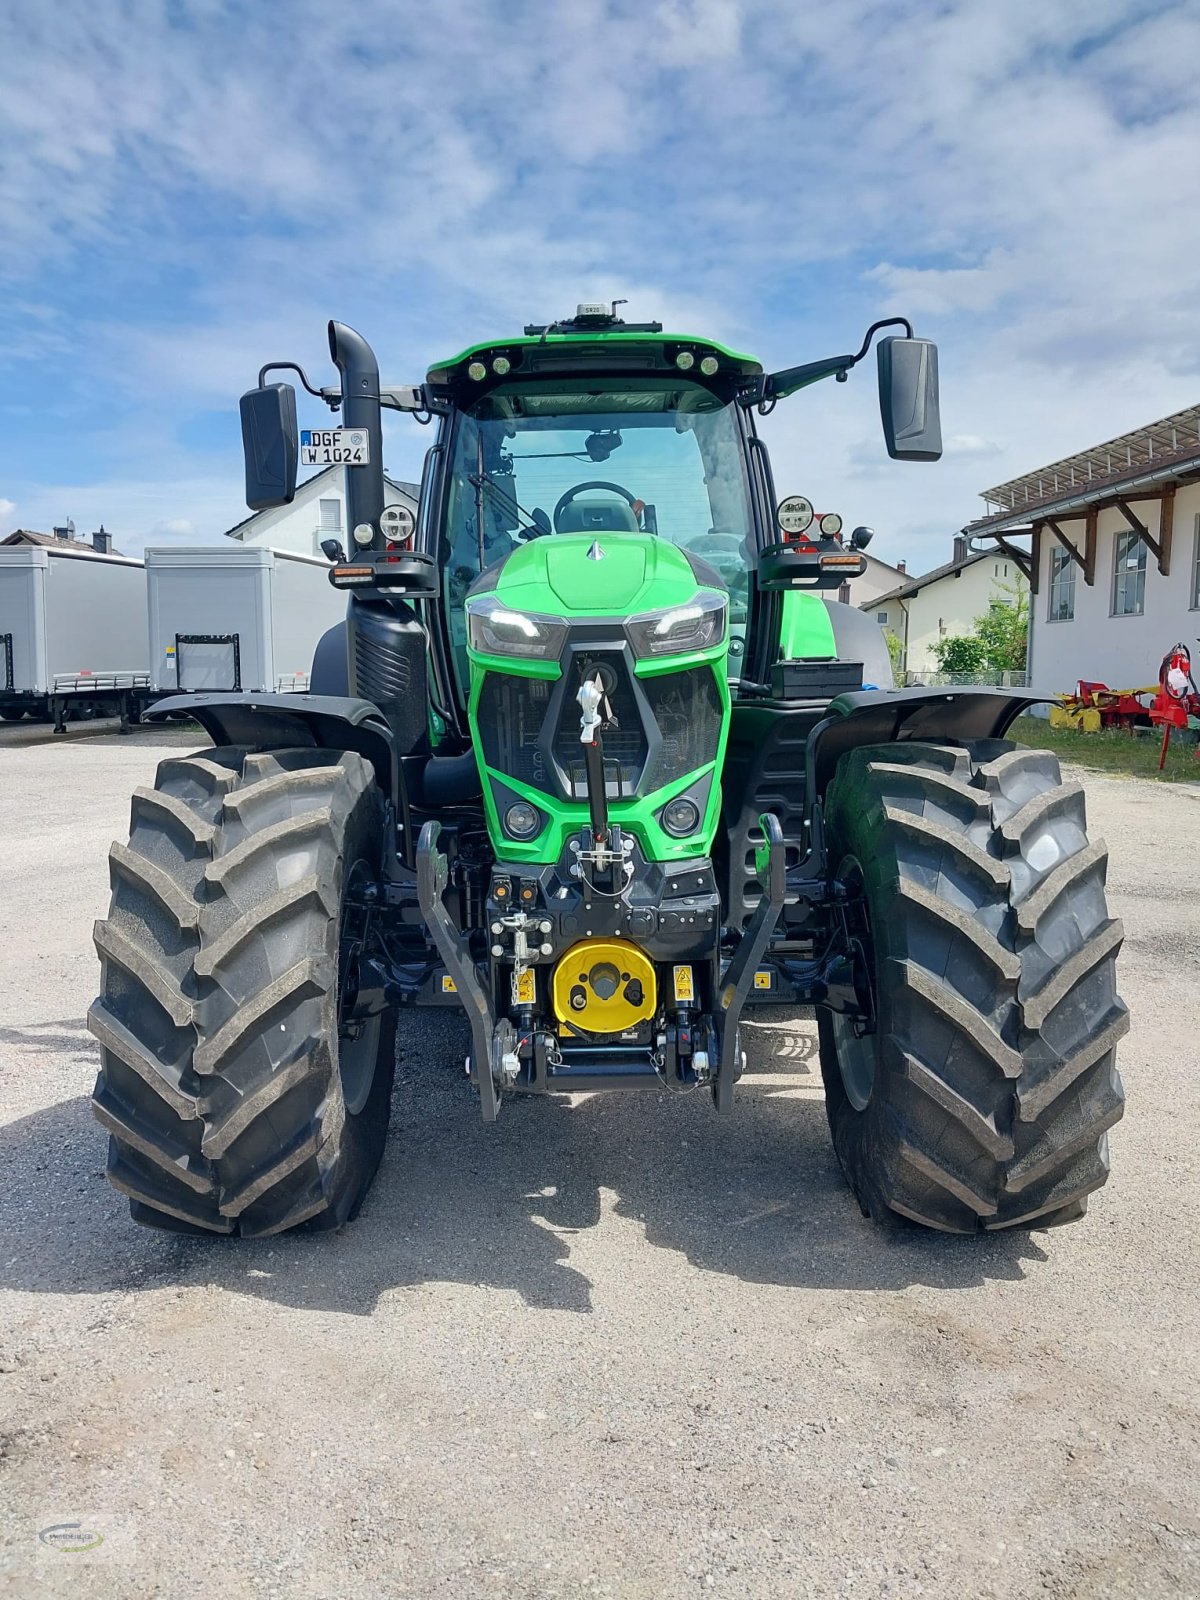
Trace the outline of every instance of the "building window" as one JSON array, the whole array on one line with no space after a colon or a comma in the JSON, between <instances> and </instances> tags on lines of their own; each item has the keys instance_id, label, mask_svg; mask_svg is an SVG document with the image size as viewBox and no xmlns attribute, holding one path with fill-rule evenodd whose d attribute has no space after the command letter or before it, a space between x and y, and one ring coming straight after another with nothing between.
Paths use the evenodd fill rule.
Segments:
<instances>
[{"instance_id":1,"label":"building window","mask_svg":"<svg viewBox=\"0 0 1200 1600\"><path fill-rule=\"evenodd\" d=\"M1194 517L1194 533L1193 554L1190 601L1190 608L1194 610L1200 609L1200 512Z\"/></svg>"},{"instance_id":2,"label":"building window","mask_svg":"<svg viewBox=\"0 0 1200 1600\"><path fill-rule=\"evenodd\" d=\"M1073 620L1075 593L1075 562L1066 549L1057 545L1050 548L1049 602L1048 621Z\"/></svg>"},{"instance_id":3,"label":"building window","mask_svg":"<svg viewBox=\"0 0 1200 1600\"><path fill-rule=\"evenodd\" d=\"M322 534L335 534L341 531L341 501L336 498L321 498L319 502L319 529Z\"/></svg>"},{"instance_id":4,"label":"building window","mask_svg":"<svg viewBox=\"0 0 1200 1600\"><path fill-rule=\"evenodd\" d=\"M881 611L877 613L877 623L882 626L886 626L889 621L889 613L886 611ZM1200 540L1200 533L1198 533L1198 540ZM1198 523L1200 523L1200 517L1198 517Z\"/></svg>"},{"instance_id":5,"label":"building window","mask_svg":"<svg viewBox=\"0 0 1200 1600\"><path fill-rule=\"evenodd\" d=\"M1112 615L1143 615L1144 600L1146 565L1146 546L1134 531L1117 532L1114 541L1114 568Z\"/></svg>"}]
</instances>

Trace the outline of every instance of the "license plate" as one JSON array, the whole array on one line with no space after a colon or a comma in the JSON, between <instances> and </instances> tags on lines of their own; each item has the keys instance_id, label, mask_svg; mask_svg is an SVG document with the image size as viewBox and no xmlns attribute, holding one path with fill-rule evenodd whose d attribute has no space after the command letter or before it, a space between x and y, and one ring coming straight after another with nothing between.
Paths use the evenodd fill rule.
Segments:
<instances>
[{"instance_id":1,"label":"license plate","mask_svg":"<svg viewBox=\"0 0 1200 1600\"><path fill-rule=\"evenodd\" d=\"M369 433L364 429L344 429L302 430L300 436L300 463L306 466L348 465L353 466L370 464Z\"/></svg>"}]
</instances>

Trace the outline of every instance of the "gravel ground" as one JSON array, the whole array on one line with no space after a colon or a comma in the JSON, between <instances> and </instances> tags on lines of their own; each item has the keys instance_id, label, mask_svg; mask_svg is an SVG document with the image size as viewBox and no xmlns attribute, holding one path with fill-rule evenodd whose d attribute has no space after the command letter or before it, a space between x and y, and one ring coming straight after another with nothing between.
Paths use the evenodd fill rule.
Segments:
<instances>
[{"instance_id":1,"label":"gravel ground","mask_svg":"<svg viewBox=\"0 0 1200 1600\"><path fill-rule=\"evenodd\" d=\"M1114 1177L1082 1223L1064 1230L966 1240L873 1228L843 1189L827 1139L811 1021L759 1011L734 1116L719 1121L706 1100L638 1097L509 1102L497 1127L484 1129L460 1071L466 1032L452 1015L423 1013L399 1073L390 1150L361 1218L339 1237L197 1242L138 1230L103 1179L104 1137L87 1112L96 1056L82 1019L98 982L89 928L107 902L106 845L127 827L127 796L176 736L143 731L0 752L0 1589L19 1596L655 1596L1200 1596L1200 1257L1198 1253L1200 789L1088 777L1092 829L1112 846L1111 898L1128 931L1120 972L1134 1027L1122 1050L1129 1114L1113 1135ZM107 1531L103 1548L71 1556L38 1543L38 1530L76 1520Z\"/></svg>"}]
</instances>

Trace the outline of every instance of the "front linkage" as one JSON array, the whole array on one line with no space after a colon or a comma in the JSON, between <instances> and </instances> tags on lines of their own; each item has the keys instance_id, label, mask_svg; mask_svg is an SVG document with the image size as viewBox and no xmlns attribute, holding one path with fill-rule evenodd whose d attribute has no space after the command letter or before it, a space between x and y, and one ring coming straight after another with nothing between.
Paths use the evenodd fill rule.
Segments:
<instances>
[{"instance_id":1,"label":"front linkage","mask_svg":"<svg viewBox=\"0 0 1200 1600\"><path fill-rule=\"evenodd\" d=\"M784 833L773 813L759 817L762 840L755 857L759 899L742 932L722 938L721 901L712 864L706 857L669 865L645 860L637 841L609 819L603 735L614 723L599 676L584 679L578 693L589 819L554 866L511 869L498 862L491 870L483 930L458 924L447 909L450 864L436 820L423 825L417 848L417 895L421 915L471 1023L472 1046L466 1069L479 1087L483 1118L494 1121L505 1089L563 1093L615 1087L711 1088L718 1109L728 1110L744 1064L739 1035L739 1019L788 894ZM813 972L815 997L829 994L829 948ZM848 952L838 951L843 966L854 971Z\"/></svg>"},{"instance_id":2,"label":"front linkage","mask_svg":"<svg viewBox=\"0 0 1200 1600\"><path fill-rule=\"evenodd\" d=\"M719 939L711 938L711 981L700 981L716 1001L710 1010L700 1010L678 995L668 1024L655 1027L648 1041L586 1035L565 1023L556 1027L530 1003L538 989L524 977L536 965L548 967L569 953L554 939L562 920L540 915L544 904L526 914L541 942L532 947L519 924L513 931L513 951L493 945L486 962L473 955L471 933L458 927L444 905L449 869L438 822L425 823L417 846L417 891L421 912L471 1022L472 1049L468 1067L479 1088L484 1121L495 1120L505 1088L537 1092L574 1092L612 1087L690 1088L709 1083L719 1109L728 1109L743 1063L737 1028L755 973L783 906L787 891L783 837L776 818L762 817L764 840L757 865L763 897L725 964L720 959ZM589 913L591 941L602 955L611 950L635 964L635 948L619 938L605 940L606 923L618 921L618 913L593 901ZM657 921L695 923L702 893L664 899ZM693 974L701 964L693 958L682 964ZM621 973L627 987L640 981ZM717 933L714 891L713 934Z\"/></svg>"}]
</instances>

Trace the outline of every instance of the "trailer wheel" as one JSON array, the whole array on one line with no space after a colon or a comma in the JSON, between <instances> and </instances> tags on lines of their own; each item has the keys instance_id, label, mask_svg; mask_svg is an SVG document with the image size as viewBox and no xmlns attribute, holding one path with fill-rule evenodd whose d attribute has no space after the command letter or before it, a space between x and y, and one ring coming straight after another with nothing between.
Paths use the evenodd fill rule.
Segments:
<instances>
[{"instance_id":1,"label":"trailer wheel","mask_svg":"<svg viewBox=\"0 0 1200 1600\"><path fill-rule=\"evenodd\" d=\"M356 986L363 915L353 889L379 876L384 840L383 803L369 764L357 754L307 748L256 754L230 746L160 763L154 787L134 791L130 840L111 849L112 904L94 935L102 966L102 992L88 1015L102 1052L92 1109L110 1134L108 1177L128 1198L135 1221L176 1231L263 1236L297 1227L334 1228L355 1216L380 1161L386 1137L394 1059L395 1014L380 1013L361 1025L347 1022Z\"/></svg>"},{"instance_id":2,"label":"trailer wheel","mask_svg":"<svg viewBox=\"0 0 1200 1600\"><path fill-rule=\"evenodd\" d=\"M826 825L832 865L856 898L849 910L875 976L876 1028L862 1036L847 1017L821 1012L818 1017L828 1116L839 1162L865 1213L881 1221L898 1216L951 1233L1074 1221L1109 1174L1107 1130L1123 1115L1123 1094L1114 1047L1128 1027L1127 1011L1115 991L1115 959L1123 934L1105 903L1106 848L1088 839L1080 785L1062 782L1056 757L993 740L960 746L902 743L854 750L841 760L827 794Z\"/></svg>"},{"instance_id":3,"label":"trailer wheel","mask_svg":"<svg viewBox=\"0 0 1200 1600\"><path fill-rule=\"evenodd\" d=\"M17 722L23 720L25 713L23 709L19 708L0 708L0 718L8 722Z\"/></svg>"}]
</instances>

